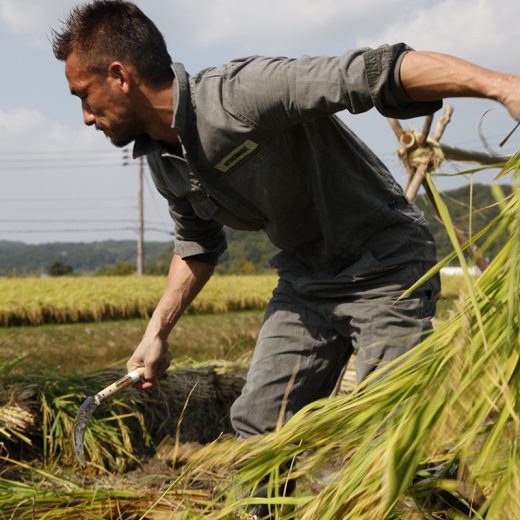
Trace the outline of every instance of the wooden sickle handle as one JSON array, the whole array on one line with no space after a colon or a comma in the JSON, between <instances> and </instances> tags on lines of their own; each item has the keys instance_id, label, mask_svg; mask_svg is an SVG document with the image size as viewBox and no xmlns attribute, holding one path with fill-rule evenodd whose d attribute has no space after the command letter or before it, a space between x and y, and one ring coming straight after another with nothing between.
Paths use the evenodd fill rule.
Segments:
<instances>
[{"instance_id":1,"label":"wooden sickle handle","mask_svg":"<svg viewBox=\"0 0 520 520\"><path fill-rule=\"evenodd\" d=\"M113 383L96 394L94 398L97 404L106 398L136 383L141 380L144 375L145 367L139 367L139 368L130 372Z\"/></svg>"}]
</instances>

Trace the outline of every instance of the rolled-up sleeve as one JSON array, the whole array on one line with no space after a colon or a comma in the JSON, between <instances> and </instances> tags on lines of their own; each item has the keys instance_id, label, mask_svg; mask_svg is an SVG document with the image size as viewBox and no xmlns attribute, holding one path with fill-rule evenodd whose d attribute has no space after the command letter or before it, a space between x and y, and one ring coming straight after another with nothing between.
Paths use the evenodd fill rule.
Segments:
<instances>
[{"instance_id":1,"label":"rolled-up sleeve","mask_svg":"<svg viewBox=\"0 0 520 520\"><path fill-rule=\"evenodd\" d=\"M174 252L184 259L195 256L201 257L202 254L206 261L216 264L221 254L225 251L227 246L223 226L214 220L204 220L197 216L188 200L176 198L171 196L167 196L169 207L169 211L175 225L175 245Z\"/></svg>"},{"instance_id":2,"label":"rolled-up sleeve","mask_svg":"<svg viewBox=\"0 0 520 520\"><path fill-rule=\"evenodd\" d=\"M393 45L384 45L376 49L360 48L335 57L324 56L314 57L305 56L298 59L253 57L231 63L224 87L224 101L229 100L231 111L235 110L255 124L277 128L284 128L307 120L332 114L346 109L352 113L362 113L374 107L385 117L407 118L430 114L442 106L442 101L428 102L418 102L411 100L402 86L399 77L399 68L402 58L411 48L401 43Z\"/></svg>"},{"instance_id":3,"label":"rolled-up sleeve","mask_svg":"<svg viewBox=\"0 0 520 520\"><path fill-rule=\"evenodd\" d=\"M409 97L401 83L400 76L400 69L402 58L412 49L402 42L393 46L387 45L374 49L368 50L363 53L368 88L373 104L380 113L386 117L407 118L417 117L431 114L442 107L442 100L423 102L414 101Z\"/></svg>"}]
</instances>

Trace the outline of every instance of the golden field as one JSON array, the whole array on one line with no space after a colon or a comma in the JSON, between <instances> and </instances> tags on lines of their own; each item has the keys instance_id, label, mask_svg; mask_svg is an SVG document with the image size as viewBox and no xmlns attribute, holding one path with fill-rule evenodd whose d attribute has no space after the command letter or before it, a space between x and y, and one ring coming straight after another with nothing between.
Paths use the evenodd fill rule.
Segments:
<instances>
[{"instance_id":1,"label":"golden field","mask_svg":"<svg viewBox=\"0 0 520 520\"><path fill-rule=\"evenodd\" d=\"M115 319L146 318L152 313L165 285L165 277L157 276L98 277L81 276L77 277L36 278L16 278L0 280L0 326L27 325L38 325L46 323L66 323L100 321ZM263 308L267 302L276 283L276 275L238 276L214 276L190 307L189 313L221 313L240 310L250 310Z\"/></svg>"}]
</instances>

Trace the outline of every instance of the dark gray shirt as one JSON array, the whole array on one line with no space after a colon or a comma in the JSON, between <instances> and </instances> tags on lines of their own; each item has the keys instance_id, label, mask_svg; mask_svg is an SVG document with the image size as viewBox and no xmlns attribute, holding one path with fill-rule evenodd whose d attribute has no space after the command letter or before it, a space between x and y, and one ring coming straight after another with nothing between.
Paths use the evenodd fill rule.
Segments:
<instances>
[{"instance_id":1,"label":"dark gray shirt","mask_svg":"<svg viewBox=\"0 0 520 520\"><path fill-rule=\"evenodd\" d=\"M405 197L400 187L383 164L335 114L343 109L357 114L374 107L386 117L406 118L428 114L441 107L441 102L413 102L401 85L399 75L400 61L409 48L401 44L374 49L357 49L338 57L303 57L299 59L258 57L248 57L189 76L181 64L174 64L174 128L183 144L177 151L143 136L135 141L134 156L146 154L156 186L168 201L176 232L175 252L184 258L201 254L216 259L226 248L222 224L243 229L262 229L283 252L279 259L315 271L332 272L350 265L366 270L371 262L388 267L415 260L433 261L433 242L421 214Z\"/></svg>"}]
</instances>

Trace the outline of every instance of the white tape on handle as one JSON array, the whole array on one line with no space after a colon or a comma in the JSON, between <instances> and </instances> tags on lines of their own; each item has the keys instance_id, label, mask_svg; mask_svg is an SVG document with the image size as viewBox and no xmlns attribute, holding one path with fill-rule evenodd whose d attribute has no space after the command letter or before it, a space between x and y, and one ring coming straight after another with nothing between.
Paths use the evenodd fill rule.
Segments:
<instances>
[{"instance_id":1,"label":"white tape on handle","mask_svg":"<svg viewBox=\"0 0 520 520\"><path fill-rule=\"evenodd\" d=\"M144 372L144 369L143 371L139 370L134 370L130 372L126 375L132 379L133 383L136 383L140 381L141 380L142 372Z\"/></svg>"}]
</instances>

